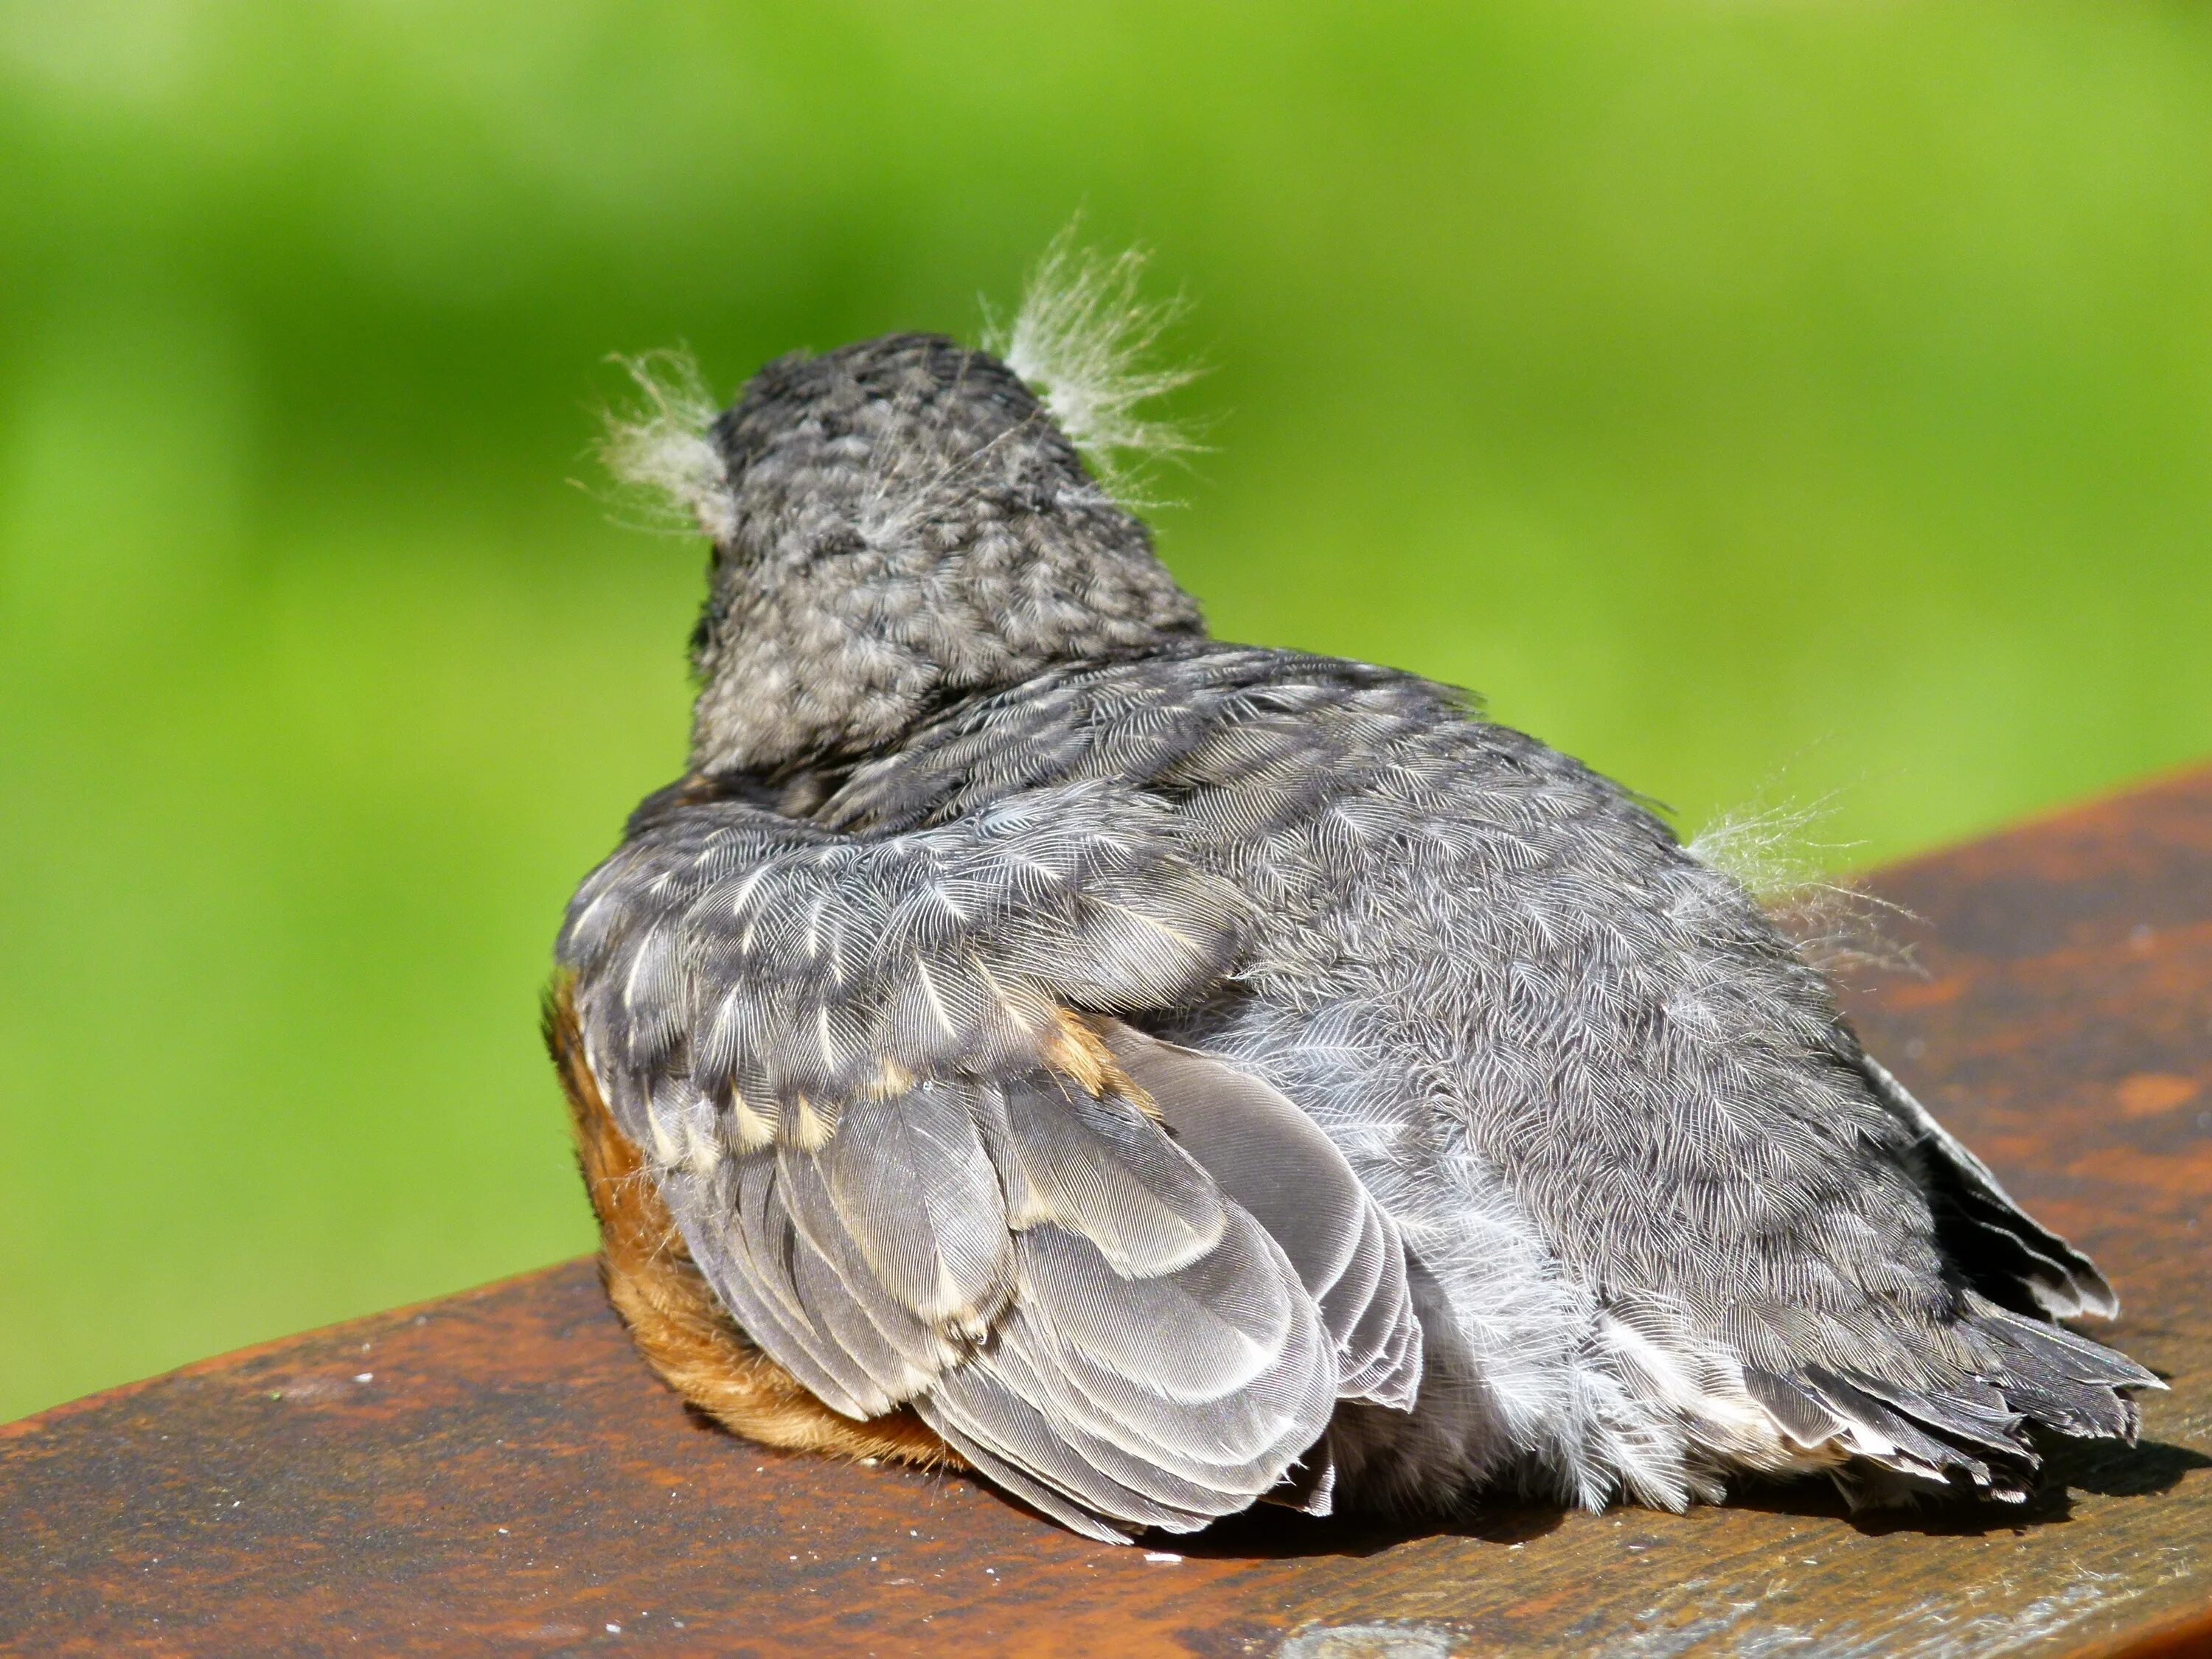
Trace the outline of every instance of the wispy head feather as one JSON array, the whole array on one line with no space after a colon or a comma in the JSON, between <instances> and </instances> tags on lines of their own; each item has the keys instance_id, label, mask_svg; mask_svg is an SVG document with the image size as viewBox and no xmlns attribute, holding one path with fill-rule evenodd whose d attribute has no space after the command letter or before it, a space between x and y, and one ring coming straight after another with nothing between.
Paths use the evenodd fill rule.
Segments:
<instances>
[{"instance_id":1,"label":"wispy head feather","mask_svg":"<svg viewBox=\"0 0 2212 1659\"><path fill-rule=\"evenodd\" d=\"M1139 407L1194 380L1200 371L1188 367L1146 367L1144 358L1188 307L1182 296L1140 301L1137 289L1148 255L1138 248L1109 257L1076 245L1080 220L1070 222L1049 244L1030 275L1020 307L1009 325L988 314L984 345L1035 389L1054 420L1118 495L1135 463L1200 448L1182 426L1140 415Z\"/></svg>"},{"instance_id":2,"label":"wispy head feather","mask_svg":"<svg viewBox=\"0 0 2212 1659\"><path fill-rule=\"evenodd\" d=\"M654 520L671 527L699 531L719 543L736 530L735 507L725 460L707 434L719 412L689 351L679 349L653 351L629 358L617 357L642 393L642 402L629 410L608 410L599 454L611 472L642 498Z\"/></svg>"},{"instance_id":3,"label":"wispy head feather","mask_svg":"<svg viewBox=\"0 0 2212 1659\"><path fill-rule=\"evenodd\" d=\"M1829 973L1863 968L1898 969L1914 966L1911 948L1888 936L1884 923L1918 920L1911 912L1826 873L1827 857L1848 850L1850 844L1812 840L1810 832L1833 814L1833 797L1828 795L1811 804L1754 805L1722 814L1708 823L1686 845L1692 857L1736 879L1813 964Z\"/></svg>"}]
</instances>

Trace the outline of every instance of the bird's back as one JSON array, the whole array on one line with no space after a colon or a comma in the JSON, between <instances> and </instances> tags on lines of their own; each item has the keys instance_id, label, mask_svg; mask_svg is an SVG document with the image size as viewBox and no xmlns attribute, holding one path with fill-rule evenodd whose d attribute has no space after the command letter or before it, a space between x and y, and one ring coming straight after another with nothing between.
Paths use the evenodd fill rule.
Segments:
<instances>
[{"instance_id":1,"label":"bird's back","mask_svg":"<svg viewBox=\"0 0 2212 1659\"><path fill-rule=\"evenodd\" d=\"M1338 1429L1349 1481L1440 1500L1500 1474L1587 1500L1618 1486L1665 1504L1714 1490L1714 1470L1747 1462L1784 1471L1837 1463L1830 1427L1983 1489L2018 1490L2012 1428L2025 1413L2122 1432L2132 1419L2106 1385L2141 1373L2042 1324L2041 1311L2109 1310L2095 1270L2002 1199L1971 1203L1967 1176L1997 1189L1863 1054L1826 985L1734 879L1700 863L1627 791L1523 734L1480 719L1459 695L1413 677L1304 653L1200 644L1063 670L958 709L846 778L815 815L841 830L886 833L949 822L1024 789L1093 779L1147 793L1171 807L1195 858L1252 900L1256 926L1238 974L1205 1004L1140 1022L1264 1077L1321 1123L1404 1230L1427 1304L1431 1377L1420 1426L1355 1410ZM1990 1376L2025 1378L2010 1405ZM1775 1432L1778 1413L1799 1419L1803 1435Z\"/></svg>"}]
</instances>

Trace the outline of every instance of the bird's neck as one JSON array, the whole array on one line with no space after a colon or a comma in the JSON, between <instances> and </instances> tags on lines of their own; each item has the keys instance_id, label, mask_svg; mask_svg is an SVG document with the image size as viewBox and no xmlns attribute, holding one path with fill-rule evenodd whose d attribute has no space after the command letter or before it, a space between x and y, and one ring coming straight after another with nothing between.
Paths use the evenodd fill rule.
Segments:
<instances>
[{"instance_id":1,"label":"bird's neck","mask_svg":"<svg viewBox=\"0 0 2212 1659\"><path fill-rule=\"evenodd\" d=\"M1056 665L1137 653L1203 635L1199 609L1146 550L1139 557L1086 560L1079 571L1043 568L1035 557L955 559L923 568L858 568L866 553L846 554L729 592L698 656L702 684L693 711L692 765L697 773L767 775L886 748L951 702L988 690L1017 684Z\"/></svg>"}]
</instances>

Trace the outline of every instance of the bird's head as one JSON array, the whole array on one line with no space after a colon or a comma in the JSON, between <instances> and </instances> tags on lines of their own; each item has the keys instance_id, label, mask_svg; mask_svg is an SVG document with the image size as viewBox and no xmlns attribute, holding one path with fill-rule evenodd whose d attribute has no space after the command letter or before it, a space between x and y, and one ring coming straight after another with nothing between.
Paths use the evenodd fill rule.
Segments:
<instances>
[{"instance_id":1,"label":"bird's head","mask_svg":"<svg viewBox=\"0 0 2212 1659\"><path fill-rule=\"evenodd\" d=\"M1202 630L1197 608L1155 557L1146 527L1111 498L1031 386L1001 359L937 335L901 334L769 363L702 432L684 418L617 428L617 467L678 493L714 544L708 595L692 641L700 689L694 714L693 766L707 773L767 773L863 752L890 741L953 699L1025 678L1054 664L1140 650ZM658 408L665 416L697 407L662 389Z\"/></svg>"}]
</instances>

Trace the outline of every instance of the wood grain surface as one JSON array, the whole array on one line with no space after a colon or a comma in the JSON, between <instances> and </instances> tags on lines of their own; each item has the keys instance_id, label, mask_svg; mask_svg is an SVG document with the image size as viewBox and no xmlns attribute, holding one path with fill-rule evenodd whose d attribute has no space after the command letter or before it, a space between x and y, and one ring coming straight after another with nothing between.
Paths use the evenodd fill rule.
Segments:
<instances>
[{"instance_id":1,"label":"wood grain surface","mask_svg":"<svg viewBox=\"0 0 2212 1659\"><path fill-rule=\"evenodd\" d=\"M2129 1310L2112 1339L2172 1382L2145 1402L2146 1438L2136 1450L2057 1446L2050 1487L2028 1512L1944 1509L1853 1520L1818 1486L1766 1489L1686 1516L1498 1510L1451 1529L1390 1532L1273 1514L1149 1550L1104 1548L1058 1530L969 1480L765 1453L693 1419L641 1366L583 1262L202 1364L0 1428L0 1652L48 1654L656 1653L1282 1656L1286 1659L1424 1659L1492 1654L1784 1656L2212 1653L2212 770L2178 779L1884 872L1874 885L1911 909L1924 977L1890 975L1850 999L1869 1042L2044 1218L2093 1250ZM550 1079L545 1132L562 1132Z\"/></svg>"}]
</instances>

